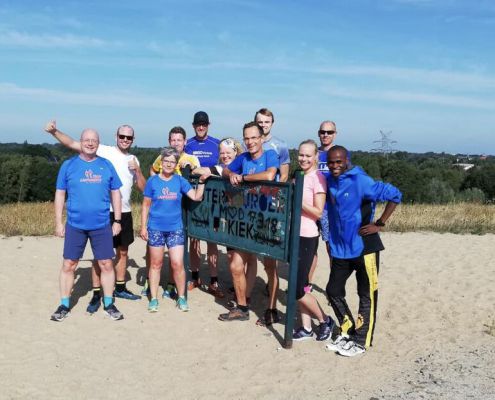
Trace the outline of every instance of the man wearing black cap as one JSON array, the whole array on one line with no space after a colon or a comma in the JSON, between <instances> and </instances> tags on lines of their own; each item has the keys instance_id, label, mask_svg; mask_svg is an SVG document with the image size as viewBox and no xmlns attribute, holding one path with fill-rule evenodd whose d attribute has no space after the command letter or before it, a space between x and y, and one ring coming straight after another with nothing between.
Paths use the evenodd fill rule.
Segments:
<instances>
[{"instance_id":1,"label":"man wearing black cap","mask_svg":"<svg viewBox=\"0 0 495 400\"><path fill-rule=\"evenodd\" d=\"M212 167L218 164L219 152L219 140L208 135L208 129L210 124L208 114L202 110L195 113L192 124L195 132L195 136L189 139L185 147L185 152L196 156L199 160L201 167ZM225 296L218 286L218 276L217 267L218 249L216 244L207 242L207 257L210 274L210 284L208 287L208 292L215 296L221 298ZM190 258L190 264L192 279L188 284L188 289L191 290L200 286L199 273L199 268L201 260L201 256L200 241L196 239L191 239Z\"/></svg>"}]
</instances>

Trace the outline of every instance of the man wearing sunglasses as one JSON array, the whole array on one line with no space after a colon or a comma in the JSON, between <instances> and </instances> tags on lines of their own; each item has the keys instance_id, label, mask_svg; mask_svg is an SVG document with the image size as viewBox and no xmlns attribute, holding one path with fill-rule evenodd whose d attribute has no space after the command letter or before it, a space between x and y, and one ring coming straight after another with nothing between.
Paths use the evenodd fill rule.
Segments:
<instances>
[{"instance_id":1,"label":"man wearing sunglasses","mask_svg":"<svg viewBox=\"0 0 495 400\"><path fill-rule=\"evenodd\" d=\"M113 238L113 245L116 250L115 267L116 276L115 297L131 300L137 300L142 298L127 289L125 280L128 257L128 247L134 240L134 234L130 200L133 183L140 191L144 190L146 180L141 171L138 159L129 152L134 140L134 129L128 125L122 125L116 131L116 146L108 146L99 144L96 154L110 161L123 184L120 190L122 198L122 215L120 220L114 218L113 208L110 214L111 222L121 223L121 233ZM81 142L76 140L57 129L56 121L50 121L45 125L45 130L58 140L63 146L81 153ZM98 310L101 304L101 284L100 279L101 271L97 264L93 263L92 273L93 291L93 296L87 308L88 313L93 314Z\"/></svg>"},{"instance_id":2,"label":"man wearing sunglasses","mask_svg":"<svg viewBox=\"0 0 495 400\"><path fill-rule=\"evenodd\" d=\"M217 139L208 135L208 131L210 123L208 114L203 111L199 111L194 114L192 126L195 132L195 136L189 139L185 147L185 152L196 156L199 160L201 167L209 168L218 164L219 154L218 148L220 141ZM218 272L217 268L218 248L216 243L207 242L207 258L210 274L210 279L209 292L216 297L223 298L224 294L221 290L218 284ZM201 255L200 240L190 238L190 258L191 280L188 284L188 289L191 290L200 286L201 282L199 278L199 269L201 262Z\"/></svg>"}]
</instances>

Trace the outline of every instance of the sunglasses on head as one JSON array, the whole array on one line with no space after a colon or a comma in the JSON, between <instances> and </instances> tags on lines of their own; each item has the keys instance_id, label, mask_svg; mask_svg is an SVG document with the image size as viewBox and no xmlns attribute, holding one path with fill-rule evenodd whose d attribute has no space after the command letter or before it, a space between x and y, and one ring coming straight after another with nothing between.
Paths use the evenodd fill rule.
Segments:
<instances>
[{"instance_id":1,"label":"sunglasses on head","mask_svg":"<svg viewBox=\"0 0 495 400\"><path fill-rule=\"evenodd\" d=\"M118 138L122 140L127 139L129 141L133 141L134 137L132 136L125 135L121 134L118 134Z\"/></svg>"},{"instance_id":2,"label":"sunglasses on head","mask_svg":"<svg viewBox=\"0 0 495 400\"><path fill-rule=\"evenodd\" d=\"M327 135L329 136L335 134L335 130L320 130L318 131L319 135Z\"/></svg>"}]
</instances>

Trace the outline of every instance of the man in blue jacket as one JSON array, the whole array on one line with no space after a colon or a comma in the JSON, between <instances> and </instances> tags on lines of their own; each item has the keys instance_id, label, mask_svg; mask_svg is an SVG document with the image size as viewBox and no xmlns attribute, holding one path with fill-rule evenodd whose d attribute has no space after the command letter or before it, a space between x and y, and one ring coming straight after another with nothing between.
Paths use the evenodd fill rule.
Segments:
<instances>
[{"instance_id":1,"label":"man in blue jacket","mask_svg":"<svg viewBox=\"0 0 495 400\"><path fill-rule=\"evenodd\" d=\"M376 321L376 312L378 289L379 252L384 249L378 233L402 199L402 193L393 185L373 180L359 167L350 165L348 161L348 152L343 146L333 146L328 152L328 164L329 170L327 199L329 222L329 233L331 253L331 272L326 291L335 314L340 323L341 333L327 348L345 356L353 356L364 353L371 344ZM346 281L355 270L356 274L359 300L358 318L354 319L345 299L345 289ZM373 222L376 202L387 202L381 217Z\"/></svg>"}]
</instances>

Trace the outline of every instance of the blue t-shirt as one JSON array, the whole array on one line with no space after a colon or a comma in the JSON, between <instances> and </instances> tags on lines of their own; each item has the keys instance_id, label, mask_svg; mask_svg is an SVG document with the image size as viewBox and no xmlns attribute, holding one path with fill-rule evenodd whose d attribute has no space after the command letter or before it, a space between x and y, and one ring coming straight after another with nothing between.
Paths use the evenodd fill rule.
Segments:
<instances>
[{"instance_id":1,"label":"blue t-shirt","mask_svg":"<svg viewBox=\"0 0 495 400\"><path fill-rule=\"evenodd\" d=\"M218 164L219 154L219 149L218 149L220 141L214 137L208 136L204 140L200 140L195 137L188 139L185 148L185 152L192 155L196 156L199 160L201 167L212 167Z\"/></svg>"},{"instance_id":2,"label":"blue t-shirt","mask_svg":"<svg viewBox=\"0 0 495 400\"><path fill-rule=\"evenodd\" d=\"M233 172L237 174L249 175L258 173L263 172L272 167L279 169L279 159L277 153L273 150L269 150L263 152L261 156L257 159L253 160L250 153L248 152L243 153L238 156L228 165L228 169Z\"/></svg>"},{"instance_id":3,"label":"blue t-shirt","mask_svg":"<svg viewBox=\"0 0 495 400\"><path fill-rule=\"evenodd\" d=\"M173 175L171 179L166 181L158 175L154 175L148 179L144 191L144 196L151 199L151 206L148 219L148 228L153 230L166 231L173 231L183 229L182 216L182 209L181 202L183 194L187 194L192 188L189 182L181 176L177 175Z\"/></svg>"},{"instance_id":4,"label":"blue t-shirt","mask_svg":"<svg viewBox=\"0 0 495 400\"><path fill-rule=\"evenodd\" d=\"M280 165L286 164L290 164L290 157L288 148L287 144L283 141L277 138L278 137L271 136L270 141L263 141L263 148L265 151L269 150L273 150L278 154L279 160Z\"/></svg>"},{"instance_id":5,"label":"blue t-shirt","mask_svg":"<svg viewBox=\"0 0 495 400\"><path fill-rule=\"evenodd\" d=\"M76 228L84 230L93 230L100 229L106 226L110 223L109 215L111 198L110 191L119 189L122 184L112 164L106 159L99 157L90 162L83 160L79 155L71 158L63 163L59 171L56 184L56 189L67 191L67 223Z\"/></svg>"}]
</instances>

